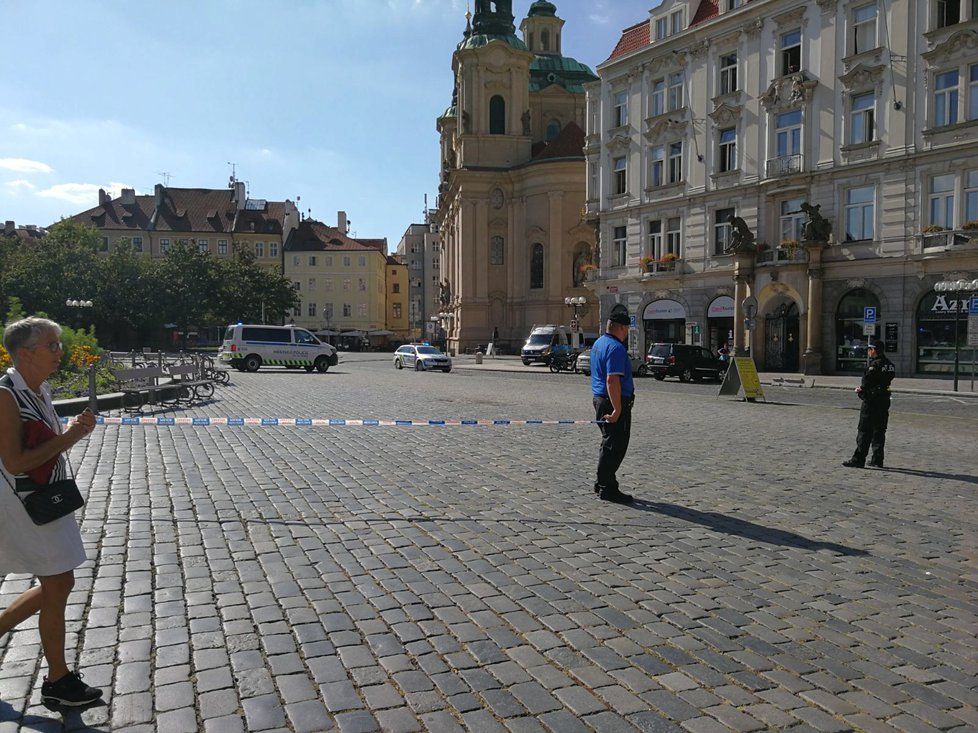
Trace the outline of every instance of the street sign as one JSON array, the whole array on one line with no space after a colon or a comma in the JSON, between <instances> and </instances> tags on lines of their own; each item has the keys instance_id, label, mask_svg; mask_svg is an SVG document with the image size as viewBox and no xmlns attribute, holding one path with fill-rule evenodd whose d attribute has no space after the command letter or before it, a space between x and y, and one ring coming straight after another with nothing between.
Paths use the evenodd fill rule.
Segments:
<instances>
[{"instance_id":1,"label":"street sign","mask_svg":"<svg viewBox=\"0 0 978 733\"><path fill-rule=\"evenodd\" d=\"M753 296L749 296L743 300L742 305L746 319L753 319L757 312L758 304L757 298Z\"/></svg>"},{"instance_id":2,"label":"street sign","mask_svg":"<svg viewBox=\"0 0 978 733\"><path fill-rule=\"evenodd\" d=\"M877 319L877 307L864 307L864 324L875 324Z\"/></svg>"},{"instance_id":3,"label":"street sign","mask_svg":"<svg viewBox=\"0 0 978 733\"><path fill-rule=\"evenodd\" d=\"M865 322L863 326L863 336L874 336L876 332L876 324L869 322Z\"/></svg>"},{"instance_id":4,"label":"street sign","mask_svg":"<svg viewBox=\"0 0 978 733\"><path fill-rule=\"evenodd\" d=\"M630 315L630 327L632 328L636 328L637 326L637 316L635 315Z\"/></svg>"},{"instance_id":5,"label":"street sign","mask_svg":"<svg viewBox=\"0 0 978 733\"><path fill-rule=\"evenodd\" d=\"M572 320L570 324L571 331L576 332L579 330L579 322L576 320Z\"/></svg>"},{"instance_id":6,"label":"street sign","mask_svg":"<svg viewBox=\"0 0 978 733\"><path fill-rule=\"evenodd\" d=\"M744 318L744 326L745 330L750 331L754 330L754 322L753 318Z\"/></svg>"}]
</instances>

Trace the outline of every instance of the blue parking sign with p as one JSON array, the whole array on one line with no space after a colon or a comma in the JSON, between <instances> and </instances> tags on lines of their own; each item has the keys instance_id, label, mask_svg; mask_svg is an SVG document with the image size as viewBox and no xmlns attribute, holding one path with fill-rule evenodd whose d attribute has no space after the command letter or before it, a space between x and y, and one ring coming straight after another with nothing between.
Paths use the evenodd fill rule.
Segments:
<instances>
[{"instance_id":1,"label":"blue parking sign with p","mask_svg":"<svg viewBox=\"0 0 978 733\"><path fill-rule=\"evenodd\" d=\"M630 327L634 329L637 325L637 317L634 315L630 315Z\"/></svg>"},{"instance_id":2,"label":"blue parking sign with p","mask_svg":"<svg viewBox=\"0 0 978 733\"><path fill-rule=\"evenodd\" d=\"M876 323L877 317L877 307L864 307L864 323L870 324L871 323Z\"/></svg>"}]
</instances>

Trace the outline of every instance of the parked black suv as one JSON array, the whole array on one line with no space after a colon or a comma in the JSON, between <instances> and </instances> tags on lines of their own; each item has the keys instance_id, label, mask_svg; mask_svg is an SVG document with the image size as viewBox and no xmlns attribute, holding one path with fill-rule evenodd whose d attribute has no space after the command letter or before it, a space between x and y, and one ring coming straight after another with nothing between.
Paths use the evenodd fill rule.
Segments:
<instances>
[{"instance_id":1,"label":"parked black suv","mask_svg":"<svg viewBox=\"0 0 978 733\"><path fill-rule=\"evenodd\" d=\"M662 381L667 376L677 376L682 382L697 381L707 378L721 380L726 370L726 363L706 348L685 344L657 343L650 346L646 360L647 373Z\"/></svg>"}]
</instances>

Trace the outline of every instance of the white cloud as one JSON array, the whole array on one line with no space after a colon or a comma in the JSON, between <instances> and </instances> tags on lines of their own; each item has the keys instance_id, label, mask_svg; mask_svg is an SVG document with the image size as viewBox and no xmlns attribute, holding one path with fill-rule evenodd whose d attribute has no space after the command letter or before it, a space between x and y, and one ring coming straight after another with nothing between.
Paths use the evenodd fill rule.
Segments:
<instances>
[{"instance_id":1,"label":"white cloud","mask_svg":"<svg viewBox=\"0 0 978 733\"><path fill-rule=\"evenodd\" d=\"M54 171L50 166L42 162L23 158L0 158L0 169L8 170L23 173L50 173Z\"/></svg>"},{"instance_id":2,"label":"white cloud","mask_svg":"<svg viewBox=\"0 0 978 733\"><path fill-rule=\"evenodd\" d=\"M46 189L37 192L37 196L65 201L75 205L91 208L98 205L98 189L105 189L110 196L115 197L119 195L122 188L128 188L133 187L123 183L113 182L108 184L84 183L68 183L58 184Z\"/></svg>"},{"instance_id":3,"label":"white cloud","mask_svg":"<svg viewBox=\"0 0 978 733\"><path fill-rule=\"evenodd\" d=\"M7 191L13 195L17 195L24 191L28 191L36 189L36 186L32 183L23 179L16 179L5 183L4 186Z\"/></svg>"}]
</instances>

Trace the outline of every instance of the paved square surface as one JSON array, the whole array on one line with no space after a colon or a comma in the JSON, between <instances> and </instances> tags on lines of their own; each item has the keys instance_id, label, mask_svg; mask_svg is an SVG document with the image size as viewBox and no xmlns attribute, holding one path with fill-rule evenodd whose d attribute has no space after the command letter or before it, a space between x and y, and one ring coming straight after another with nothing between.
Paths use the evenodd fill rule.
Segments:
<instances>
[{"instance_id":1,"label":"paved square surface","mask_svg":"<svg viewBox=\"0 0 978 733\"><path fill-rule=\"evenodd\" d=\"M713 398L715 387L640 381L631 449L619 478L641 501L631 509L602 503L591 494L598 433L596 427L99 428L71 454L89 501L80 520L91 560L80 569L69 607L69 647L87 682L105 688L107 705L63 716L39 705L42 665L35 623L0 641L0 733L23 730L206 731L709 731L978 730L977 404L913 396L894 399L886 471L848 471L839 464L852 451L857 407L851 394L768 390L774 404L750 405ZM280 370L241 375L191 415L365 418L591 418L588 382L578 375L395 372L387 359L372 355L350 359L325 375ZM29 579L7 576L0 585L0 607L29 585Z\"/></svg>"}]
</instances>

